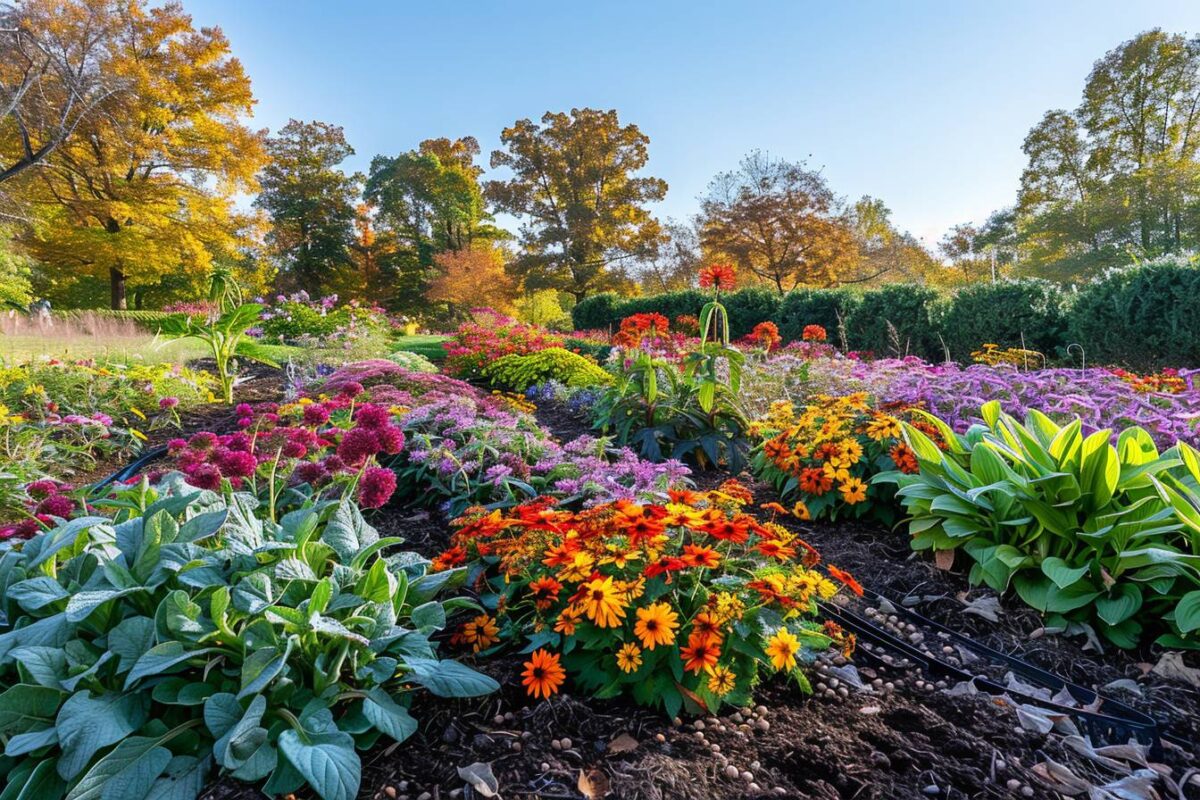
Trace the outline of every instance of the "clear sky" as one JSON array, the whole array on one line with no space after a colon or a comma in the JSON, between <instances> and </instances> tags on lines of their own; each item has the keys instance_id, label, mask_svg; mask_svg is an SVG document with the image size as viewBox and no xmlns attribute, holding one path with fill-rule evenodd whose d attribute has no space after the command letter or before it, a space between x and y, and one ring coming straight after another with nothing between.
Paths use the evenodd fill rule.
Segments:
<instances>
[{"instance_id":1,"label":"clear sky","mask_svg":"<svg viewBox=\"0 0 1200 800\"><path fill-rule=\"evenodd\" d=\"M502 128L521 118L583 106L618 109L623 122L635 122L651 139L648 172L669 182L668 196L654 211L662 217L689 218L710 179L754 148L822 168L834 191L851 199L867 193L883 199L894 212L893 221L933 245L955 222L982 221L991 210L1012 203L1024 161L1020 142L1047 109L1076 107L1093 61L1142 30L1158 26L1172 32L1200 33L1200 0L1025 0L754 2L581 0L404 2L380 0L183 0L197 24L222 26L254 83L257 125L275 130L292 117L340 124L357 153L344 167L364 172L372 156L412 150L422 138L473 135L481 142L485 164Z\"/></svg>"}]
</instances>

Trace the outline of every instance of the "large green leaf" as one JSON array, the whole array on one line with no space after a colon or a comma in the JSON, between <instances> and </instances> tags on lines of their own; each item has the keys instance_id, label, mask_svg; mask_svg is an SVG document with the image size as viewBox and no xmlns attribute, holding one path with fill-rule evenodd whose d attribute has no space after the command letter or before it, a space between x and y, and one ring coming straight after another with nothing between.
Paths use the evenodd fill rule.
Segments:
<instances>
[{"instance_id":1,"label":"large green leaf","mask_svg":"<svg viewBox=\"0 0 1200 800\"><path fill-rule=\"evenodd\" d=\"M1073 568L1063 559L1056 557L1048 557L1041 563L1041 570L1059 589L1065 589L1075 583L1088 574L1089 569L1087 565Z\"/></svg>"},{"instance_id":2,"label":"large green leaf","mask_svg":"<svg viewBox=\"0 0 1200 800\"><path fill-rule=\"evenodd\" d=\"M1186 634L1200 629L1200 590L1188 592L1181 598L1175 609L1175 621L1181 632Z\"/></svg>"},{"instance_id":3,"label":"large green leaf","mask_svg":"<svg viewBox=\"0 0 1200 800\"><path fill-rule=\"evenodd\" d=\"M161 745L170 737L166 735L157 737L141 736L130 737L122 741L87 771L67 796L67 800L144 800L159 776L163 774L172 758L171 752Z\"/></svg>"},{"instance_id":4,"label":"large green leaf","mask_svg":"<svg viewBox=\"0 0 1200 800\"><path fill-rule=\"evenodd\" d=\"M349 734L341 732L310 733L289 729L279 735L278 746L285 758L304 778L323 800L355 800L361 781L361 762L355 751L354 740Z\"/></svg>"},{"instance_id":5,"label":"large green leaf","mask_svg":"<svg viewBox=\"0 0 1200 800\"><path fill-rule=\"evenodd\" d=\"M321 540L331 546L344 563L350 563L360 551L376 542L379 537L375 529L365 522L356 504L347 500L340 503L322 533Z\"/></svg>"},{"instance_id":6,"label":"large green leaf","mask_svg":"<svg viewBox=\"0 0 1200 800\"><path fill-rule=\"evenodd\" d=\"M381 688L377 687L370 691L363 705L363 714L374 727L397 742L403 742L417 730L417 723L405 707L400 705Z\"/></svg>"},{"instance_id":7,"label":"large green leaf","mask_svg":"<svg viewBox=\"0 0 1200 800\"><path fill-rule=\"evenodd\" d=\"M405 678L426 688L433 694L443 697L473 697L485 695L498 690L500 685L493 679L457 661L416 658L406 658L403 663L411 671Z\"/></svg>"},{"instance_id":8,"label":"large green leaf","mask_svg":"<svg viewBox=\"0 0 1200 800\"><path fill-rule=\"evenodd\" d=\"M195 650L188 649L183 643L176 641L168 641L155 646L142 655L133 666L126 678L125 688L129 689L135 682L145 677L167 674L176 671L193 658L202 657L217 650L217 648L203 648Z\"/></svg>"},{"instance_id":9,"label":"large green leaf","mask_svg":"<svg viewBox=\"0 0 1200 800\"><path fill-rule=\"evenodd\" d=\"M251 695L264 691L277 676L285 669L293 647L293 640L288 637L282 651L275 647L268 647L260 649L251 654L243 663L241 673L241 689L237 696L239 700Z\"/></svg>"},{"instance_id":10,"label":"large green leaf","mask_svg":"<svg viewBox=\"0 0 1200 800\"><path fill-rule=\"evenodd\" d=\"M150 698L144 694L125 694L111 693L93 697L88 690L73 695L64 703L57 716L57 725L62 754L58 764L59 774L69 781L83 770L99 750L123 739L136 731L146 721Z\"/></svg>"},{"instance_id":11,"label":"large green leaf","mask_svg":"<svg viewBox=\"0 0 1200 800\"><path fill-rule=\"evenodd\" d=\"M54 721L64 697L61 691L41 685L27 684L16 684L7 688L0 696L0 735L12 735L40 728Z\"/></svg>"}]
</instances>

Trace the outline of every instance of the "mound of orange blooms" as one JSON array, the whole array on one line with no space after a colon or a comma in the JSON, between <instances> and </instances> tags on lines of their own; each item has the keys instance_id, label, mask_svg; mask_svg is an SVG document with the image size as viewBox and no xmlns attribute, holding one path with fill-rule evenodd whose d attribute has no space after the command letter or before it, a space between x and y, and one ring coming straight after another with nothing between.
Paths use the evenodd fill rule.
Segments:
<instances>
[{"instance_id":1,"label":"mound of orange blooms","mask_svg":"<svg viewBox=\"0 0 1200 800\"><path fill-rule=\"evenodd\" d=\"M888 411L871 409L863 392L840 397L819 396L799 413L786 401L774 403L765 417L752 423L751 433L762 440L751 461L751 467L759 477L775 485L782 499L795 505L798 514L807 518L834 517L841 515L860 516L869 512L885 515L893 513L891 503L874 501L880 489L871 485L871 480L877 473L892 470L913 474L918 469L915 454L902 439L900 419Z\"/></svg>"},{"instance_id":2,"label":"mound of orange blooms","mask_svg":"<svg viewBox=\"0 0 1200 800\"><path fill-rule=\"evenodd\" d=\"M551 498L541 498L505 511L474 509L460 519L449 550L435 562L443 568L469 562L486 607L496 607L500 638L514 639L532 653L522 677L529 694L544 698L557 691L569 674L577 685L605 698L626 692L645 705L663 704L672 716L685 706L713 711L724 703L747 704L761 667L786 672L806 687L801 667L821 650L834 646L850 652L855 642L835 626L818 622L820 602L829 600L844 587L862 593L854 578L834 567L819 571L819 553L774 519L762 521L747 510L753 495L734 480L710 492L673 491L664 505L618 501L579 511L559 508ZM475 645L468 637L492 636L489 619L474 618L460 643ZM768 510L785 511L773 503Z\"/></svg>"}]
</instances>

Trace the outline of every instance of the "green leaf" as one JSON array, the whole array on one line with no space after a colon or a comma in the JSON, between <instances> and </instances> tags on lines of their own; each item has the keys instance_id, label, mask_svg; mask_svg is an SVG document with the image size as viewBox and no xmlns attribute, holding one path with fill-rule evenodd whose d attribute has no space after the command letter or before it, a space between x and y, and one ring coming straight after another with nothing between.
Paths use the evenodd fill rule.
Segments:
<instances>
[{"instance_id":1,"label":"green leaf","mask_svg":"<svg viewBox=\"0 0 1200 800\"><path fill-rule=\"evenodd\" d=\"M403 663L410 671L406 678L428 689L432 694L443 697L474 697L486 695L499 689L499 684L491 678L457 661L416 658L406 658Z\"/></svg>"},{"instance_id":2,"label":"green leaf","mask_svg":"<svg viewBox=\"0 0 1200 800\"><path fill-rule=\"evenodd\" d=\"M1135 584L1123 583L1113 588L1109 596L1101 596L1096 598L1095 603L1096 613L1103 621L1112 626L1120 625L1131 618L1140 608L1143 602L1141 591Z\"/></svg>"},{"instance_id":3,"label":"green leaf","mask_svg":"<svg viewBox=\"0 0 1200 800\"><path fill-rule=\"evenodd\" d=\"M29 684L16 684L6 689L0 696L0 734L9 735L26 732L41 727L55 719L64 696L61 691L44 686Z\"/></svg>"},{"instance_id":4,"label":"green leaf","mask_svg":"<svg viewBox=\"0 0 1200 800\"><path fill-rule=\"evenodd\" d=\"M255 756L268 738L267 730L260 725L267 706L266 699L263 695L257 695L237 721L216 741L213 747L214 758L222 766L228 769L237 769Z\"/></svg>"},{"instance_id":5,"label":"green leaf","mask_svg":"<svg viewBox=\"0 0 1200 800\"><path fill-rule=\"evenodd\" d=\"M363 714L374 727L397 742L402 742L417 731L417 721L409 714L408 709L396 703L382 688L377 687L370 691L363 705Z\"/></svg>"},{"instance_id":6,"label":"green leaf","mask_svg":"<svg viewBox=\"0 0 1200 800\"><path fill-rule=\"evenodd\" d=\"M118 672L124 672L132 668L139 658L153 646L155 639L155 628L153 619L143 616L125 618L109 633L108 640L109 649L119 658Z\"/></svg>"},{"instance_id":7,"label":"green leaf","mask_svg":"<svg viewBox=\"0 0 1200 800\"><path fill-rule=\"evenodd\" d=\"M414 608L411 613L411 625L423 633L429 634L430 632L444 629L447 622L445 611L441 603L436 601L430 601Z\"/></svg>"},{"instance_id":8,"label":"green leaf","mask_svg":"<svg viewBox=\"0 0 1200 800\"><path fill-rule=\"evenodd\" d=\"M190 660L217 651L217 648L204 648L197 650L188 650L183 643L176 641L168 641L153 647L139 658L127 676L124 689L129 689L137 680L146 677L169 673Z\"/></svg>"},{"instance_id":9,"label":"green leaf","mask_svg":"<svg viewBox=\"0 0 1200 800\"><path fill-rule=\"evenodd\" d=\"M232 590L232 603L234 608L246 614L259 614L274 603L271 581L267 575L260 572L256 572L245 576Z\"/></svg>"},{"instance_id":10,"label":"green leaf","mask_svg":"<svg viewBox=\"0 0 1200 800\"><path fill-rule=\"evenodd\" d=\"M1057 557L1049 557L1044 559L1041 565L1042 572L1061 589L1067 588L1085 576L1090 568L1086 565L1072 569L1067 562Z\"/></svg>"},{"instance_id":11,"label":"green leaf","mask_svg":"<svg viewBox=\"0 0 1200 800\"><path fill-rule=\"evenodd\" d=\"M376 542L379 538L376 530L366 523L356 504L348 500L340 503L322 532L321 540L333 548L343 563L351 563L360 551Z\"/></svg>"},{"instance_id":12,"label":"green leaf","mask_svg":"<svg viewBox=\"0 0 1200 800\"><path fill-rule=\"evenodd\" d=\"M143 694L123 694L113 693L92 697L88 690L71 696L64 704L57 715L57 725L62 753L58 766L59 774L65 779L70 780L80 773L100 749L119 741L136 731L146 720L148 715L149 697Z\"/></svg>"},{"instance_id":13,"label":"green leaf","mask_svg":"<svg viewBox=\"0 0 1200 800\"><path fill-rule=\"evenodd\" d=\"M58 800L63 797L68 784L57 774L57 759L48 759L40 762L33 767L28 777L20 787L19 791L14 791L17 784L13 782L11 773L9 783L1 796L5 800Z\"/></svg>"},{"instance_id":14,"label":"green leaf","mask_svg":"<svg viewBox=\"0 0 1200 800\"><path fill-rule=\"evenodd\" d=\"M49 576L38 576L14 584L7 588L7 596L18 603L25 610L29 612L35 612L53 603L70 596L69 592L65 589L53 578Z\"/></svg>"},{"instance_id":15,"label":"green leaf","mask_svg":"<svg viewBox=\"0 0 1200 800\"><path fill-rule=\"evenodd\" d=\"M244 711L235 696L230 693L217 693L208 698L204 703L203 716L206 726L213 737L219 739L225 736L238 722L242 718Z\"/></svg>"},{"instance_id":16,"label":"green leaf","mask_svg":"<svg viewBox=\"0 0 1200 800\"><path fill-rule=\"evenodd\" d=\"M172 757L170 751L161 745L165 737L139 737L126 738L98 761L79 781L67 796L67 800L143 800L158 777L163 773Z\"/></svg>"},{"instance_id":17,"label":"green leaf","mask_svg":"<svg viewBox=\"0 0 1200 800\"><path fill-rule=\"evenodd\" d=\"M38 646L29 646L14 649L11 654L20 669L39 685L53 689L61 689L61 681L67 677L67 661L63 649Z\"/></svg>"},{"instance_id":18,"label":"green leaf","mask_svg":"<svg viewBox=\"0 0 1200 800\"><path fill-rule=\"evenodd\" d=\"M305 734L290 728L279 735L278 744L280 750L289 763L298 771L323 800L355 800L361 781L361 763L355 751L353 737L343 732L312 734Z\"/></svg>"},{"instance_id":19,"label":"green leaf","mask_svg":"<svg viewBox=\"0 0 1200 800\"><path fill-rule=\"evenodd\" d=\"M1200 590L1188 592L1181 598L1175 609L1175 621L1181 632L1186 634L1196 630L1200 629Z\"/></svg>"},{"instance_id":20,"label":"green leaf","mask_svg":"<svg viewBox=\"0 0 1200 800\"><path fill-rule=\"evenodd\" d=\"M207 757L201 758L190 756L177 756L169 762L164 775L156 780L144 800L195 800L205 785L211 766L211 759Z\"/></svg>"},{"instance_id":21,"label":"green leaf","mask_svg":"<svg viewBox=\"0 0 1200 800\"><path fill-rule=\"evenodd\" d=\"M293 647L293 640L288 638L282 653L275 647L266 647L253 652L243 663L241 673L241 689L237 696L238 700L263 691L285 668Z\"/></svg>"},{"instance_id":22,"label":"green leaf","mask_svg":"<svg viewBox=\"0 0 1200 800\"><path fill-rule=\"evenodd\" d=\"M69 622L80 622L87 618L95 609L107 602L129 595L145 591L145 587L133 587L124 589L109 589L79 592L71 596L66 606L66 617Z\"/></svg>"}]
</instances>

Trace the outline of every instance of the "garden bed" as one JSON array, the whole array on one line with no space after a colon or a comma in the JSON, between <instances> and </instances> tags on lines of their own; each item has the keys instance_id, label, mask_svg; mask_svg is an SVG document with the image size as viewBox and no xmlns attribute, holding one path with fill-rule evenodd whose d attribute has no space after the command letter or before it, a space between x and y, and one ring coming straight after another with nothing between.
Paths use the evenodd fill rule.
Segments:
<instances>
[{"instance_id":1,"label":"garden bed","mask_svg":"<svg viewBox=\"0 0 1200 800\"><path fill-rule=\"evenodd\" d=\"M758 688L755 710L673 724L661 715L622 701L597 701L565 693L543 702L530 701L520 684L521 655L512 652L475 663L503 686L501 694L466 703L421 696L412 709L422 722L419 732L401 747L379 747L365 755L361 797L439 798L480 796L457 771L476 762L490 764L504 797L581 798L607 796L626 798L726 798L764 796L832 798L911 798L1062 797L1056 764L1092 786L1102 786L1123 777L1073 748L1068 736L1027 730L1011 705L985 695L967 696L929 682L916 670L875 671L860 663L865 692L820 674L817 695L811 698L775 679ZM992 604L990 590L970 590L962 573L941 570L911 551L906 536L875 524L787 522L828 561L852 572L867 586L991 647L1126 702L1163 722L1165 730L1186 741L1200 741L1200 692L1193 686L1152 673L1154 654L1086 650L1082 641L1046 633L1036 612L1002 602ZM384 535L404 535L407 546L432 556L446 546L450 528L436 513L390 508L371 519ZM1200 786L1188 772L1198 757L1168 745L1161 761L1170 768L1169 782L1188 785L1175 796L1200 797ZM536 412L540 423L565 440L581 435L587 428L556 403L542 403ZM260 796L255 788L223 779L202 795L209 800L239 800ZM696 476L701 488L712 488L729 475L713 471ZM759 484L756 500L764 503L775 496Z\"/></svg>"}]
</instances>

